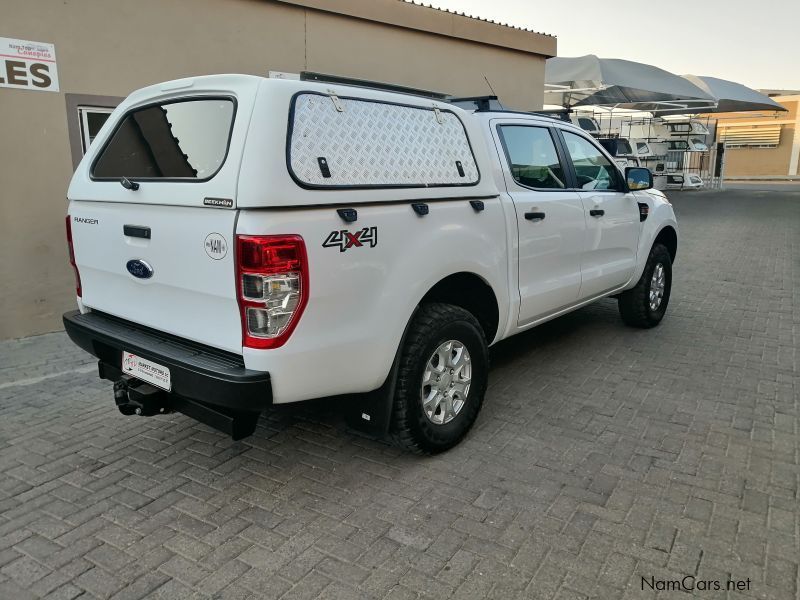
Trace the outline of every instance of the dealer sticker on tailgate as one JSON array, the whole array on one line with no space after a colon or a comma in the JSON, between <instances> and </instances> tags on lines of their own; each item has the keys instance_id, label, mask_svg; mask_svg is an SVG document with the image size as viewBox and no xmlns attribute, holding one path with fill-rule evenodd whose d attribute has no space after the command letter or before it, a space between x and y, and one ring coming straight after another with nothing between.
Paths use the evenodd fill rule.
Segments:
<instances>
[{"instance_id":1,"label":"dealer sticker on tailgate","mask_svg":"<svg viewBox=\"0 0 800 600\"><path fill-rule=\"evenodd\" d=\"M171 390L171 379L170 372L168 368L123 350L122 359L122 371L127 374L162 389L169 391Z\"/></svg>"}]
</instances>

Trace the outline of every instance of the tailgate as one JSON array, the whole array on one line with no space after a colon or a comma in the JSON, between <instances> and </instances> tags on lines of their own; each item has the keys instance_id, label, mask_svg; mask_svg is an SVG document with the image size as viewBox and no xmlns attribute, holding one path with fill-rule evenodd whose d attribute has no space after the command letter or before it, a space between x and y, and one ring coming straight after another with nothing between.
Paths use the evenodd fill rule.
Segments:
<instances>
[{"instance_id":1,"label":"tailgate","mask_svg":"<svg viewBox=\"0 0 800 600\"><path fill-rule=\"evenodd\" d=\"M85 306L172 334L225 350L241 353L241 325L235 285L234 262L234 233L237 211L172 206L72 201L69 209L75 255L82 285L82 301Z\"/></svg>"},{"instance_id":2,"label":"tailgate","mask_svg":"<svg viewBox=\"0 0 800 600\"><path fill-rule=\"evenodd\" d=\"M238 174L250 116L260 80L251 76L219 75L169 82L134 92L117 108L96 137L73 176L68 193L70 221L76 262L81 280L83 305L136 323L220 349L242 354L241 327L234 275L234 239Z\"/></svg>"}]
</instances>

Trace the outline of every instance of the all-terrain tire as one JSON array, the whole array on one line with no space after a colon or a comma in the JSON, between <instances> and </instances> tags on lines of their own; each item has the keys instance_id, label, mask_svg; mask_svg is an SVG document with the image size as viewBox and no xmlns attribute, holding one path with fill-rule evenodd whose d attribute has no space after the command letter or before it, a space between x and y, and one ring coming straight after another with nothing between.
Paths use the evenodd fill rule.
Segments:
<instances>
[{"instance_id":1,"label":"all-terrain tire","mask_svg":"<svg viewBox=\"0 0 800 600\"><path fill-rule=\"evenodd\" d=\"M418 454L432 454L444 451L456 445L467 433L474 423L481 407L487 384L489 363L488 346L485 335L478 321L471 313L457 306L441 303L430 303L421 305L410 324L400 356L395 391L390 437L395 444ZM438 349L450 341L456 341L466 348L471 369L471 381L461 408L449 422L437 423L431 420L442 416L428 416L423 406L423 378L427 367Z\"/></svg>"},{"instance_id":2,"label":"all-terrain tire","mask_svg":"<svg viewBox=\"0 0 800 600\"><path fill-rule=\"evenodd\" d=\"M651 328L659 324L664 316L670 298L672 279L672 268L671 257L666 247L659 243L655 243L651 249L642 276L635 287L620 294L618 298L618 306L623 321L630 326L642 328ZM652 294L658 295L659 287L661 294L659 303L654 307ZM663 286L658 285L659 274L663 274Z\"/></svg>"}]
</instances>

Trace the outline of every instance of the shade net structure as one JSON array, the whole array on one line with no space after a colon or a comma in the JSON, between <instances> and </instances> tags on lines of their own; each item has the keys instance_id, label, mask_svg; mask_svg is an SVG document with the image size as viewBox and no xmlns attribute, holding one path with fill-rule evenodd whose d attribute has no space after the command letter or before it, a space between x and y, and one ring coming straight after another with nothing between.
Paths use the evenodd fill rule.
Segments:
<instances>
[{"instance_id":1,"label":"shade net structure","mask_svg":"<svg viewBox=\"0 0 800 600\"><path fill-rule=\"evenodd\" d=\"M599 58L593 54L579 57L555 57L547 60L545 76L546 89L545 104L557 104L568 108L593 105L647 111L657 111L665 109L681 109L688 113L707 112L715 106L716 101L710 94L687 79L654 66L620 59Z\"/></svg>"},{"instance_id":2,"label":"shade net structure","mask_svg":"<svg viewBox=\"0 0 800 600\"><path fill-rule=\"evenodd\" d=\"M786 111L787 109L767 96L746 86L732 81L706 76L684 75L683 78L704 91L714 98L717 106L712 109L706 109L696 112L712 113L735 112L768 111Z\"/></svg>"}]
</instances>

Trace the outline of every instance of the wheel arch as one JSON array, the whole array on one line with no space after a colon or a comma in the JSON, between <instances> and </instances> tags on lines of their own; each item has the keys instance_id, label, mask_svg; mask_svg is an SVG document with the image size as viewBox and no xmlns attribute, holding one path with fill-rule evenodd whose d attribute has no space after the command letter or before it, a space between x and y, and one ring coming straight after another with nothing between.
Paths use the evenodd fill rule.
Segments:
<instances>
[{"instance_id":1,"label":"wheel arch","mask_svg":"<svg viewBox=\"0 0 800 600\"><path fill-rule=\"evenodd\" d=\"M497 297L491 285L483 278L473 272L457 272L443 278L431 287L420 300L419 304L430 302L441 302L459 306L474 315L483 329L488 343L492 342L497 335L499 324L499 305Z\"/></svg>"},{"instance_id":2,"label":"wheel arch","mask_svg":"<svg viewBox=\"0 0 800 600\"><path fill-rule=\"evenodd\" d=\"M677 246L678 240L676 231L672 226L668 225L659 231L652 244L661 243L666 247L670 255L671 262L674 263L677 251Z\"/></svg>"}]
</instances>

